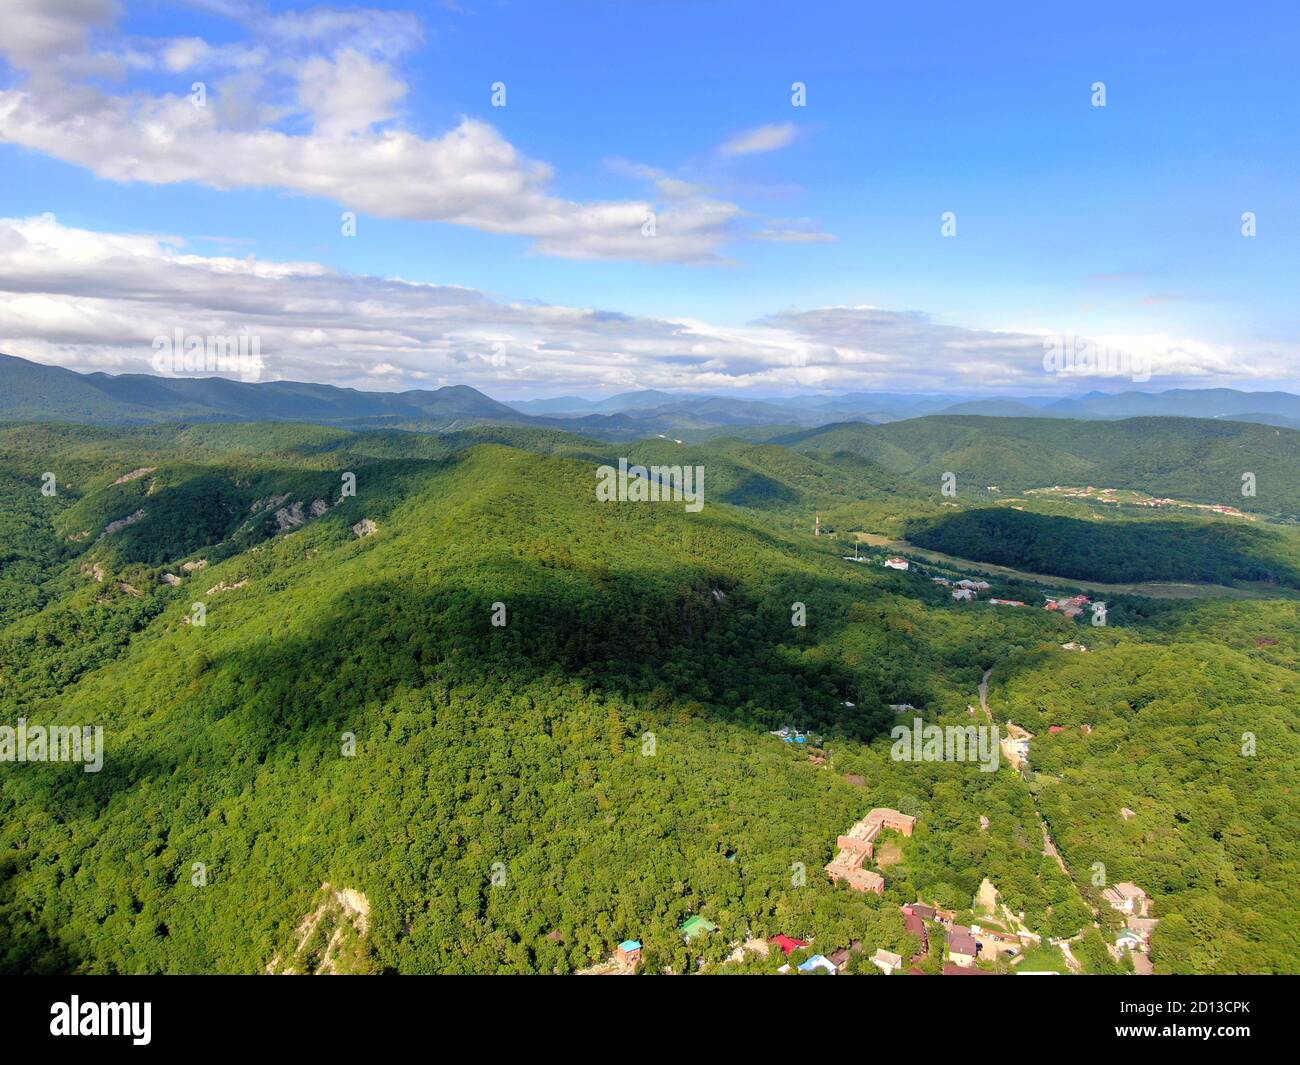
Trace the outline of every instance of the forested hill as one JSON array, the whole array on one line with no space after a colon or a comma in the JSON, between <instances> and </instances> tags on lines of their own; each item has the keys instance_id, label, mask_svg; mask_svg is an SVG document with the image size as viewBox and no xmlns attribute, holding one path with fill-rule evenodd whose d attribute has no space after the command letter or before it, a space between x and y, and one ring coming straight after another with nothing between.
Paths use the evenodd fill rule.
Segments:
<instances>
[{"instance_id":1,"label":"forested hill","mask_svg":"<svg viewBox=\"0 0 1300 1065\"><path fill-rule=\"evenodd\" d=\"M0 721L104 725L105 761L97 774L66 764L0 763L0 968L17 972L259 972L280 958L326 882L365 895L369 928L347 951L354 972L570 972L599 961L623 938L643 940L647 970L714 971L748 933L915 953L897 906L921 896L964 910L984 877L1044 936L1072 936L1087 972L1114 971L1101 939L1119 927L1090 879L1094 861L1148 889L1162 918L1152 948L1158 971L1293 972L1300 954L1296 807L1300 630L1294 601L1223 604L1178 614L1142 601L1112 603L1112 625L1097 630L1045 611L960 603L923 576L844 562L845 543L773 516L829 498L846 514L923 505L870 473L853 483L844 460L737 443L715 445L717 496L695 515L674 504L597 503L593 488L600 443L522 427L433 436L279 424L111 429L26 427L1 432ZM911 703L927 721L964 724L983 670L993 667L992 711L1037 728L1038 780L961 763L901 762L890 757L893 704ZM877 805L917 815L916 835L892 840L883 898L836 887L821 873L839 834ZM820 733L819 757L766 733L786 724ZM1037 807L1046 812L1073 877L1043 855ZM720 927L687 945L677 927L695 913ZM776 952L741 966L771 972L784 960ZM1243 731L1260 737L1256 756L1240 756ZM1093 731L1050 734L1047 725L1078 722ZM42 472L57 473L58 493L41 495ZM1060 648L1082 636L1087 655Z\"/></svg>"},{"instance_id":2,"label":"forested hill","mask_svg":"<svg viewBox=\"0 0 1300 1065\"><path fill-rule=\"evenodd\" d=\"M878 425L843 423L781 436L770 441L804 453L824 455L844 454L863 458L917 483L938 488L946 471L956 474L958 496L982 493L990 484L1004 490L1056 485L1127 488L1204 502L1221 503L1277 515L1300 516L1300 431L1264 425L1185 418L1138 418L1109 422L1084 422L1055 419L940 416ZM1255 495L1243 497L1243 474L1254 474Z\"/></svg>"},{"instance_id":3,"label":"forested hill","mask_svg":"<svg viewBox=\"0 0 1300 1065\"><path fill-rule=\"evenodd\" d=\"M1118 583L1150 581L1191 581L1230 586L1237 582L1258 582L1300 589L1300 538L1289 530L1238 522L1184 519L1107 522L1025 512L1008 508L976 508L933 518L914 519L906 524L907 539L918 546L985 562L1070 578Z\"/></svg>"}]
</instances>

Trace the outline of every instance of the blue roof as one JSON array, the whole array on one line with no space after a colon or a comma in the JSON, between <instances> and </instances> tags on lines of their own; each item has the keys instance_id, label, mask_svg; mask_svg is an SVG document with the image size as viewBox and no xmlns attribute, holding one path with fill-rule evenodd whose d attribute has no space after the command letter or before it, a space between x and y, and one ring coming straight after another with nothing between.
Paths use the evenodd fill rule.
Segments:
<instances>
[{"instance_id":1,"label":"blue roof","mask_svg":"<svg viewBox=\"0 0 1300 1065\"><path fill-rule=\"evenodd\" d=\"M837 968L822 955L818 954L809 958L798 966L799 970L805 972L811 972L821 968L829 968L832 972Z\"/></svg>"},{"instance_id":2,"label":"blue roof","mask_svg":"<svg viewBox=\"0 0 1300 1065\"><path fill-rule=\"evenodd\" d=\"M642 948L642 944L638 941L634 940L628 940L620 943L619 948L626 952L629 952L633 950L638 950Z\"/></svg>"}]
</instances>

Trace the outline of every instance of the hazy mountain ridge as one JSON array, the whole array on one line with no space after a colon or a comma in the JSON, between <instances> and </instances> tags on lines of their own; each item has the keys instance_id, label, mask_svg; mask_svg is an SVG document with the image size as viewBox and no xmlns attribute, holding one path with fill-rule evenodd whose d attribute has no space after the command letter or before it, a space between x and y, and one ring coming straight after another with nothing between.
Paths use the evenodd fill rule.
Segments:
<instances>
[{"instance_id":1,"label":"hazy mountain ridge","mask_svg":"<svg viewBox=\"0 0 1300 1065\"><path fill-rule=\"evenodd\" d=\"M1103 420L1148 416L1169 416L1243 420L1292 428L1300 426L1300 396L1282 392L1244 392L1230 389L1172 390L1161 392L1090 393L1077 397L972 397L948 394L860 393L766 398L640 390L592 401L576 397L500 402L467 385L398 392L372 392L315 383L279 381L252 383L220 378L175 378L138 374L85 374L0 354L0 419L135 424L173 420L212 421L308 421L360 429L389 427L424 431L457 428L479 423L524 424L622 439L660 434L701 437L731 430L820 426L847 421L883 423L939 414Z\"/></svg>"}]
</instances>

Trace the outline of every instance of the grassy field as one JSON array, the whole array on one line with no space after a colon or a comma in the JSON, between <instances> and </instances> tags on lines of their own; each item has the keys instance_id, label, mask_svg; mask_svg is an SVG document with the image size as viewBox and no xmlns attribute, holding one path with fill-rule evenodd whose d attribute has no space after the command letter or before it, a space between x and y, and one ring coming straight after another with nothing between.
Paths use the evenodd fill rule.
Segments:
<instances>
[{"instance_id":1,"label":"grassy field","mask_svg":"<svg viewBox=\"0 0 1300 1065\"><path fill-rule=\"evenodd\" d=\"M1055 972L1063 974L1069 974L1069 969L1061 952L1057 947L1044 943L1026 952L1022 961L1015 966L1015 972Z\"/></svg>"}]
</instances>

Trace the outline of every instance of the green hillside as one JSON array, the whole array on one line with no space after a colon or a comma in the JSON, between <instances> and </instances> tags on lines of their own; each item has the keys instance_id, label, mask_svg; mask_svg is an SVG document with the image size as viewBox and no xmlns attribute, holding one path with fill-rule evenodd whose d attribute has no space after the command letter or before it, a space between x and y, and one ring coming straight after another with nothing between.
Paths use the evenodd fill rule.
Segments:
<instances>
[{"instance_id":1,"label":"green hillside","mask_svg":"<svg viewBox=\"0 0 1300 1065\"><path fill-rule=\"evenodd\" d=\"M939 416L878 425L844 423L781 436L772 441L811 454L846 454L866 459L937 492L945 472L955 473L959 498L981 497L990 484L1006 490L1057 485L1090 485L1141 490L1182 499L1224 504L1300 520L1300 432L1266 425L1182 418L1133 418L1121 421L1089 422L1058 419ZM1244 473L1254 473L1256 496L1242 497Z\"/></svg>"},{"instance_id":2,"label":"green hillside","mask_svg":"<svg viewBox=\"0 0 1300 1065\"><path fill-rule=\"evenodd\" d=\"M1141 878L1163 918L1152 947L1159 971L1296 972L1296 704L1300 635L1295 602L1262 601L1218 607L1223 640L1161 606L1116 608L1114 626L1095 630L1048 612L959 603L925 577L843 562L844 540L814 540L801 516L819 506L933 512L888 466L731 440L694 448L658 440L628 446L637 460L705 462L707 506L696 515L675 504L597 503L594 472L609 446L528 426L433 436L281 425L10 429L0 434L0 466L13 489L0 502L0 528L16 531L0 580L0 721L104 725L103 771L66 764L0 762L0 968L12 972L258 972L287 954L326 882L365 894L369 930L347 949L351 970L372 972L570 972L600 961L621 938L642 939L647 970L718 971L738 940L784 932L829 949L856 940L911 956L898 905L922 896L962 910L986 876L1042 935L1069 936L1091 925L1098 898L1089 867L1104 860L1118 879ZM902 762L891 757L892 703L912 703L928 721L964 725L983 670L994 668L993 713L1039 724L1087 717L1093 734L1045 742L1037 779L950 762ZM882 898L833 886L822 872L840 834L877 805L917 815L915 836L899 838ZM1122 845L1094 819L1115 803L1142 811ZM785 725L818 733L824 763L766 733ZM687 946L675 930L692 913L707 916L720 930ZM1043 855L1038 813L1047 815L1070 873ZM1096 942L1079 954L1090 972L1113 966ZM1246 726L1260 738L1254 758L1234 756ZM60 495L39 495L41 471L59 472ZM743 967L773 971L782 959L752 957ZM1059 649L1077 637L1091 645L1086 656ZM356 474L356 496L341 495L342 473Z\"/></svg>"},{"instance_id":3,"label":"green hillside","mask_svg":"<svg viewBox=\"0 0 1300 1065\"><path fill-rule=\"evenodd\" d=\"M1066 577L1117 583L1147 581L1190 581L1229 585L1235 582L1262 582L1292 588L1300 587L1300 538L1294 529L1245 524L1237 520L1090 520L986 506L913 521L906 526L906 538L917 546L995 564Z\"/></svg>"}]
</instances>

